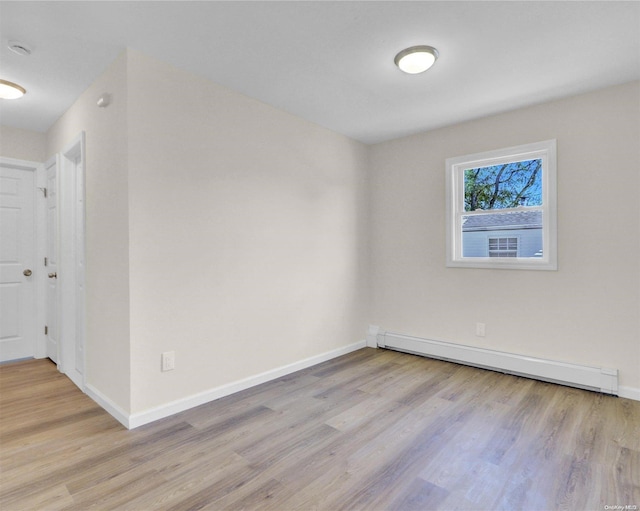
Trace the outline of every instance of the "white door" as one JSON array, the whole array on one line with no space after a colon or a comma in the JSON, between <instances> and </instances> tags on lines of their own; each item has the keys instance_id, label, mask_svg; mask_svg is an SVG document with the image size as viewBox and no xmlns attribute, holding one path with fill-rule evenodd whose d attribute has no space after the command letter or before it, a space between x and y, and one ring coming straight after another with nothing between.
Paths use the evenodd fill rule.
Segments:
<instances>
[{"instance_id":1,"label":"white door","mask_svg":"<svg viewBox=\"0 0 640 511\"><path fill-rule=\"evenodd\" d=\"M57 158L53 158L46 168L46 188L47 192L46 219L47 224L46 231L46 265L45 270L47 274L46 295L46 356L57 363L59 357L58 334L59 330L58 325L58 302L59 302L57 281L58 259L58 227L57 188Z\"/></svg>"},{"instance_id":2,"label":"white door","mask_svg":"<svg viewBox=\"0 0 640 511\"><path fill-rule=\"evenodd\" d=\"M36 242L35 219L35 170L3 162L0 165L0 361L12 360L34 356L35 348L36 302L36 275L35 254Z\"/></svg>"}]
</instances>

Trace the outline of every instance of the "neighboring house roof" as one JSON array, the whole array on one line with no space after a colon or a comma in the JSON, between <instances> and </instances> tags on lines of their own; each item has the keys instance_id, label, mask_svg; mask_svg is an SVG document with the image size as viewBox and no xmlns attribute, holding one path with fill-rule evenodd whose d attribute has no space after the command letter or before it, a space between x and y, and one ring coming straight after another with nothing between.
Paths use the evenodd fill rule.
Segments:
<instances>
[{"instance_id":1,"label":"neighboring house roof","mask_svg":"<svg viewBox=\"0 0 640 511\"><path fill-rule=\"evenodd\" d=\"M542 229L542 211L509 211L511 212L486 214L478 215L471 215L464 218L462 229L464 231L481 231L498 230L531 229Z\"/></svg>"}]
</instances>

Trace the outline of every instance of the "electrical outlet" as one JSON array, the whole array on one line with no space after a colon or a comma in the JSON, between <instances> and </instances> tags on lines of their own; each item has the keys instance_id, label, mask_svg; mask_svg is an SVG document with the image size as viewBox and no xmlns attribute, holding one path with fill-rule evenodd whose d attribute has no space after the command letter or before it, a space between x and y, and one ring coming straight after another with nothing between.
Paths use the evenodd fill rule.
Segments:
<instances>
[{"instance_id":1,"label":"electrical outlet","mask_svg":"<svg viewBox=\"0 0 640 511\"><path fill-rule=\"evenodd\" d=\"M175 351L168 351L170 352L165 352L161 354L161 369L164 373L164 371L169 371L175 369Z\"/></svg>"},{"instance_id":2,"label":"electrical outlet","mask_svg":"<svg viewBox=\"0 0 640 511\"><path fill-rule=\"evenodd\" d=\"M485 337L485 324L483 323L478 323L480 322L476 323L476 336L481 337Z\"/></svg>"}]
</instances>

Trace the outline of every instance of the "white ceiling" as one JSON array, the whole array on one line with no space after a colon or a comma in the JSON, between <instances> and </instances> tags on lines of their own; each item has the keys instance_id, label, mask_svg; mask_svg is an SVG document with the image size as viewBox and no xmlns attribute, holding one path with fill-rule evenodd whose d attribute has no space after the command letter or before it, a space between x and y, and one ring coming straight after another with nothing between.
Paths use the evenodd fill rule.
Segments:
<instances>
[{"instance_id":1,"label":"white ceiling","mask_svg":"<svg viewBox=\"0 0 640 511\"><path fill-rule=\"evenodd\" d=\"M22 84L29 92L18 101L0 100L0 124L45 132L74 101L127 46L363 142L372 143L640 78L640 2L604 2L374 1L316 1L284 2L262 1L24 2L0 1L0 77ZM420 75L405 75L394 66L393 58L402 48L423 43L437 48L441 56L432 69ZM7 50L7 41L16 39L30 45L34 51L30 57L21 57Z\"/></svg>"}]
</instances>

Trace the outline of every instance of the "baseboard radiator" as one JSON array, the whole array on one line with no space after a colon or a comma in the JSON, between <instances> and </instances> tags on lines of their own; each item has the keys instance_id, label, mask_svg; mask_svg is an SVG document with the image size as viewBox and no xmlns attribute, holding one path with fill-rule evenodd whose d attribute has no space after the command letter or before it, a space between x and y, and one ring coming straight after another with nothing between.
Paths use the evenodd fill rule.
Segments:
<instances>
[{"instance_id":1,"label":"baseboard radiator","mask_svg":"<svg viewBox=\"0 0 640 511\"><path fill-rule=\"evenodd\" d=\"M424 339L391 332L385 332L378 330L376 337L378 347L414 354L500 372L613 395L618 396L618 369L613 369L592 367L538 358L439 341Z\"/></svg>"}]
</instances>

